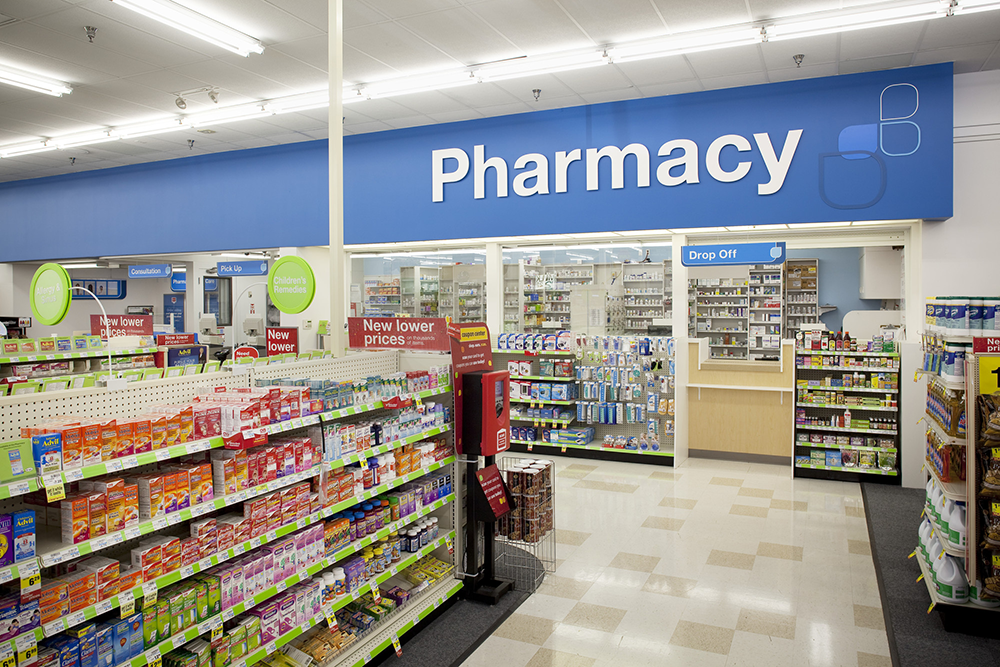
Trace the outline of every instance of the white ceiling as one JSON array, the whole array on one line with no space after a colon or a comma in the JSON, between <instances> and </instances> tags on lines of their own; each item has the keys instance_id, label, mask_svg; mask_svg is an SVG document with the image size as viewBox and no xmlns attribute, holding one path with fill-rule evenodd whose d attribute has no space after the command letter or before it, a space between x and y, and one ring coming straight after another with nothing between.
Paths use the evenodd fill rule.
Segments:
<instances>
[{"instance_id":1,"label":"white ceiling","mask_svg":"<svg viewBox=\"0 0 1000 667\"><path fill-rule=\"evenodd\" d=\"M73 94L57 98L0 85L0 146L176 115L176 93L211 85L220 89L220 107L324 88L327 80L327 0L180 0L186 5L263 41L265 53L242 58L104 0L0 0L0 62L71 83ZM360 102L345 107L344 133L352 134L586 104L942 62L954 61L958 73L1000 68L1000 10L882 28L678 56ZM360 83L547 52L596 47L665 34L879 2L869 0L344 0L346 83ZM192 130L0 160L0 182L211 153L328 137L326 108L220 125L211 134ZM187 113L215 108L205 93L189 97ZM83 26L98 27L95 43L89 43ZM800 53L806 58L798 69L791 56ZM532 99L535 88L541 89L540 101Z\"/></svg>"}]
</instances>

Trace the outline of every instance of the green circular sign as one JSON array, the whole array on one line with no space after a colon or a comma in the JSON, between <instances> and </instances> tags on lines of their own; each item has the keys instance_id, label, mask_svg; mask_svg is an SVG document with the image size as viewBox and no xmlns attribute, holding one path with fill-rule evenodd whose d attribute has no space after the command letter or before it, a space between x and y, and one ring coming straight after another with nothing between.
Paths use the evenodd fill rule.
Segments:
<instances>
[{"instance_id":1,"label":"green circular sign","mask_svg":"<svg viewBox=\"0 0 1000 667\"><path fill-rule=\"evenodd\" d=\"M69 309L71 301L71 280L65 268L56 263L45 263L35 273L30 285L30 306L37 321L46 326L53 326L60 323L65 317Z\"/></svg>"},{"instance_id":2,"label":"green circular sign","mask_svg":"<svg viewBox=\"0 0 1000 667\"><path fill-rule=\"evenodd\" d=\"M286 256L279 259L273 264L269 272L267 284L269 296L276 307L282 312L292 314L302 313L312 302L315 294L315 279L312 269L304 259L296 256Z\"/></svg>"}]
</instances>

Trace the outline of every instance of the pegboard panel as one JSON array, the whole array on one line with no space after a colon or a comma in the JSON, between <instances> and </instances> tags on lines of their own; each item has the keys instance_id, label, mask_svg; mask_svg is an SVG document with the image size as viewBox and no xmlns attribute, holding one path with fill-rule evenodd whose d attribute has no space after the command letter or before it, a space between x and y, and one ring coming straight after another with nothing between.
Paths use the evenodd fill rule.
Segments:
<instances>
[{"instance_id":1,"label":"pegboard panel","mask_svg":"<svg viewBox=\"0 0 1000 667\"><path fill-rule=\"evenodd\" d=\"M352 354L339 358L303 361L253 368L251 372L254 379L273 379L285 377L308 377L316 379L345 380L354 380L376 375L388 375L399 371L399 352L391 351L368 352Z\"/></svg>"},{"instance_id":2,"label":"pegboard panel","mask_svg":"<svg viewBox=\"0 0 1000 667\"><path fill-rule=\"evenodd\" d=\"M247 386L247 377L227 372L214 373L132 383L125 389L112 391L102 387L98 387L0 398L0 440L18 439L22 427L34 425L45 418L70 414L90 418L106 417L129 418L138 416L154 405L186 402L196 395L198 386L224 386L231 389Z\"/></svg>"}]
</instances>

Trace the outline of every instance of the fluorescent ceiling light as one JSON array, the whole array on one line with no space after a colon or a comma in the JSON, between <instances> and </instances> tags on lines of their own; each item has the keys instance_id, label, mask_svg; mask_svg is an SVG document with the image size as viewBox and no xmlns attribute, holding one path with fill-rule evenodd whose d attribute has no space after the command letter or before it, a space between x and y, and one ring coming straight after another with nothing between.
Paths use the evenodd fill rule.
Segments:
<instances>
[{"instance_id":1,"label":"fluorescent ceiling light","mask_svg":"<svg viewBox=\"0 0 1000 667\"><path fill-rule=\"evenodd\" d=\"M822 228L829 227L839 227L850 226L851 222L849 220L844 222L829 222L807 223L793 223L789 224L789 229L793 230L800 229Z\"/></svg>"},{"instance_id":2,"label":"fluorescent ceiling light","mask_svg":"<svg viewBox=\"0 0 1000 667\"><path fill-rule=\"evenodd\" d=\"M128 139L166 133L189 128L191 126L186 124L183 119L173 117L160 120L123 126L116 128L118 135L123 139Z\"/></svg>"},{"instance_id":3,"label":"fluorescent ceiling light","mask_svg":"<svg viewBox=\"0 0 1000 667\"><path fill-rule=\"evenodd\" d=\"M58 97L72 93L72 89L69 84L6 66L0 66L0 83L14 86Z\"/></svg>"},{"instance_id":4,"label":"fluorescent ceiling light","mask_svg":"<svg viewBox=\"0 0 1000 667\"><path fill-rule=\"evenodd\" d=\"M329 90L322 90L308 93L280 98L269 102L264 106L271 110L276 114L288 113L326 107L329 106Z\"/></svg>"},{"instance_id":5,"label":"fluorescent ceiling light","mask_svg":"<svg viewBox=\"0 0 1000 667\"><path fill-rule=\"evenodd\" d=\"M485 82L493 82L522 77L530 75L534 76L569 71L603 65L609 62L608 55L601 51L587 51L549 56L529 57L483 66L474 71L476 78Z\"/></svg>"},{"instance_id":6,"label":"fluorescent ceiling light","mask_svg":"<svg viewBox=\"0 0 1000 667\"><path fill-rule=\"evenodd\" d=\"M726 227L717 226L717 227L687 228L679 228L671 229L670 231L675 234L693 234L714 233L727 231Z\"/></svg>"},{"instance_id":7,"label":"fluorescent ceiling light","mask_svg":"<svg viewBox=\"0 0 1000 667\"><path fill-rule=\"evenodd\" d=\"M955 15L969 14L1000 9L1000 3L996 0L960 0L956 6L952 10Z\"/></svg>"},{"instance_id":8,"label":"fluorescent ceiling light","mask_svg":"<svg viewBox=\"0 0 1000 667\"><path fill-rule=\"evenodd\" d=\"M273 111L259 104L242 105L199 114L185 115L185 121L195 128L206 126L251 119L274 115Z\"/></svg>"},{"instance_id":9,"label":"fluorescent ceiling light","mask_svg":"<svg viewBox=\"0 0 1000 667\"><path fill-rule=\"evenodd\" d=\"M449 89L457 87L475 84L479 82L472 74L465 70L453 70L422 75L410 76L367 84L359 89L359 95L366 99L384 98L398 95Z\"/></svg>"},{"instance_id":10,"label":"fluorescent ceiling light","mask_svg":"<svg viewBox=\"0 0 1000 667\"><path fill-rule=\"evenodd\" d=\"M261 42L233 28L169 0L111 0L116 3L152 19L242 56L247 57L252 53L262 54L264 47Z\"/></svg>"},{"instance_id":11,"label":"fluorescent ceiling light","mask_svg":"<svg viewBox=\"0 0 1000 667\"><path fill-rule=\"evenodd\" d=\"M10 158L57 150L57 145L50 145L43 141L37 141L27 144L15 145L4 147L0 147L0 158Z\"/></svg>"},{"instance_id":12,"label":"fluorescent ceiling light","mask_svg":"<svg viewBox=\"0 0 1000 667\"><path fill-rule=\"evenodd\" d=\"M766 26L767 41L776 41L850 31L941 18L948 16L950 3L946 1L932 1L906 4L884 9L866 11L837 13L815 18L796 18Z\"/></svg>"},{"instance_id":13,"label":"fluorescent ceiling light","mask_svg":"<svg viewBox=\"0 0 1000 667\"><path fill-rule=\"evenodd\" d=\"M853 226L867 226L890 225L907 224L912 221L904 220L886 220L884 221L854 221L850 224Z\"/></svg>"},{"instance_id":14,"label":"fluorescent ceiling light","mask_svg":"<svg viewBox=\"0 0 1000 667\"><path fill-rule=\"evenodd\" d=\"M768 225L756 225L734 226L726 226L726 231L738 232L755 231L768 231L776 229L788 229L788 224L770 224Z\"/></svg>"},{"instance_id":15,"label":"fluorescent ceiling light","mask_svg":"<svg viewBox=\"0 0 1000 667\"><path fill-rule=\"evenodd\" d=\"M91 263L78 263L72 264L64 263L60 264L66 269L71 270L75 269L94 268L108 268L106 263L89 262Z\"/></svg>"},{"instance_id":16,"label":"fluorescent ceiling light","mask_svg":"<svg viewBox=\"0 0 1000 667\"><path fill-rule=\"evenodd\" d=\"M104 130L97 132L84 133L55 138L51 140L59 149L65 149L114 141L119 139L119 135L115 132L111 130Z\"/></svg>"},{"instance_id":17,"label":"fluorescent ceiling light","mask_svg":"<svg viewBox=\"0 0 1000 667\"><path fill-rule=\"evenodd\" d=\"M613 63L629 62L731 47L756 44L763 41L763 31L760 27L750 26L719 31L701 31L689 34L680 34L666 38L644 41L613 47L608 53Z\"/></svg>"}]
</instances>

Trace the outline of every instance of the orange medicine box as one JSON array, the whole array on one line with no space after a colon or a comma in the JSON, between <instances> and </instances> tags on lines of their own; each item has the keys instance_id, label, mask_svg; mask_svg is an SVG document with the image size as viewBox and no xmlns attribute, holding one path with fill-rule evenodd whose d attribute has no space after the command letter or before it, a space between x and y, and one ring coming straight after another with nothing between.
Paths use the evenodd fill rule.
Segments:
<instances>
[{"instance_id":1,"label":"orange medicine box","mask_svg":"<svg viewBox=\"0 0 1000 667\"><path fill-rule=\"evenodd\" d=\"M86 541L90 539L89 501L87 496L81 494L64 498L60 503L61 517L62 542L66 544L74 544Z\"/></svg>"},{"instance_id":2,"label":"orange medicine box","mask_svg":"<svg viewBox=\"0 0 1000 667\"><path fill-rule=\"evenodd\" d=\"M43 579L41 582L41 589L40 606L45 607L54 606L64 602L68 602L69 597L68 586L67 582L57 579Z\"/></svg>"},{"instance_id":3,"label":"orange medicine box","mask_svg":"<svg viewBox=\"0 0 1000 667\"><path fill-rule=\"evenodd\" d=\"M133 481L137 484L139 496L139 515L141 519L150 519L165 516L166 512L164 501L164 475L149 474L136 477Z\"/></svg>"},{"instance_id":4,"label":"orange medicine box","mask_svg":"<svg viewBox=\"0 0 1000 667\"><path fill-rule=\"evenodd\" d=\"M147 541L148 544L159 544L161 548L161 557L162 573L165 574L178 570L181 566L181 543L179 538L171 536L157 536Z\"/></svg>"},{"instance_id":5,"label":"orange medicine box","mask_svg":"<svg viewBox=\"0 0 1000 667\"><path fill-rule=\"evenodd\" d=\"M135 454L151 451L152 434L151 420L147 417L140 417L133 420L133 438L134 452Z\"/></svg>"},{"instance_id":6,"label":"orange medicine box","mask_svg":"<svg viewBox=\"0 0 1000 667\"><path fill-rule=\"evenodd\" d=\"M98 481L87 480L80 483L81 490L90 493L100 493L105 495L106 501L106 533L124 530L125 526L125 483L123 479L115 478Z\"/></svg>"},{"instance_id":7,"label":"orange medicine box","mask_svg":"<svg viewBox=\"0 0 1000 667\"><path fill-rule=\"evenodd\" d=\"M62 439L63 453L63 469L66 470L83 467L83 461L82 434L83 429L80 425L62 425L54 428L54 432L59 433Z\"/></svg>"},{"instance_id":8,"label":"orange medicine box","mask_svg":"<svg viewBox=\"0 0 1000 667\"><path fill-rule=\"evenodd\" d=\"M89 592L96 594L97 586L97 576L95 572L91 570L80 570L62 575L58 579L66 583L68 596L72 600L73 597L83 595Z\"/></svg>"},{"instance_id":9,"label":"orange medicine box","mask_svg":"<svg viewBox=\"0 0 1000 667\"><path fill-rule=\"evenodd\" d=\"M189 406L178 407L179 412L180 424L179 443L185 443L191 441L194 437L194 423L193 406Z\"/></svg>"},{"instance_id":10,"label":"orange medicine box","mask_svg":"<svg viewBox=\"0 0 1000 667\"><path fill-rule=\"evenodd\" d=\"M142 568L132 565L125 565L123 564L120 571L119 582L119 588L120 592L129 590L143 584Z\"/></svg>"},{"instance_id":11,"label":"orange medicine box","mask_svg":"<svg viewBox=\"0 0 1000 667\"><path fill-rule=\"evenodd\" d=\"M89 509L90 535L91 539L102 536L107 534L107 498L106 494L96 491L82 491L88 497Z\"/></svg>"},{"instance_id":12,"label":"orange medicine box","mask_svg":"<svg viewBox=\"0 0 1000 667\"><path fill-rule=\"evenodd\" d=\"M244 517L253 520L258 520L262 518L266 515L267 507L267 498L255 498L245 502L243 506L244 510Z\"/></svg>"},{"instance_id":13,"label":"orange medicine box","mask_svg":"<svg viewBox=\"0 0 1000 667\"><path fill-rule=\"evenodd\" d=\"M138 484L132 483L124 483L124 504L123 508L124 520L124 527L127 528L138 525L140 520L139 507L139 493Z\"/></svg>"},{"instance_id":14,"label":"orange medicine box","mask_svg":"<svg viewBox=\"0 0 1000 667\"><path fill-rule=\"evenodd\" d=\"M236 483L236 463L234 459L214 459L212 463L214 492L216 496L233 494L237 492Z\"/></svg>"},{"instance_id":15,"label":"orange medicine box","mask_svg":"<svg viewBox=\"0 0 1000 667\"><path fill-rule=\"evenodd\" d=\"M94 573L96 578L96 585L98 589L106 586L112 582L117 582L119 578L121 565L119 561L110 558L99 556L90 556L75 563L77 572L89 571Z\"/></svg>"},{"instance_id":16,"label":"orange medicine box","mask_svg":"<svg viewBox=\"0 0 1000 667\"><path fill-rule=\"evenodd\" d=\"M184 467L176 470L175 491L175 496L177 500L177 510L188 509L191 505L190 467Z\"/></svg>"},{"instance_id":17,"label":"orange medicine box","mask_svg":"<svg viewBox=\"0 0 1000 667\"><path fill-rule=\"evenodd\" d=\"M101 463L102 435L102 429L101 422L85 422L81 424L81 431L82 465L87 466Z\"/></svg>"},{"instance_id":18,"label":"orange medicine box","mask_svg":"<svg viewBox=\"0 0 1000 667\"><path fill-rule=\"evenodd\" d=\"M167 420L165 415L159 414L151 414L146 416L142 419L148 418L150 425L150 447L148 451L153 451L167 446Z\"/></svg>"},{"instance_id":19,"label":"orange medicine box","mask_svg":"<svg viewBox=\"0 0 1000 667\"><path fill-rule=\"evenodd\" d=\"M69 600L67 599L53 605L45 606L40 605L40 623L44 625L57 620L69 614Z\"/></svg>"},{"instance_id":20,"label":"orange medicine box","mask_svg":"<svg viewBox=\"0 0 1000 667\"><path fill-rule=\"evenodd\" d=\"M136 547L131 550L131 560L133 567L138 568L141 572L142 581L150 581L162 575L162 566L161 562L162 556L161 544L153 540L144 540Z\"/></svg>"},{"instance_id":21,"label":"orange medicine box","mask_svg":"<svg viewBox=\"0 0 1000 667\"><path fill-rule=\"evenodd\" d=\"M198 472L199 486L198 495L201 502L208 502L214 500L213 473L211 463L202 463L197 465ZM192 493L194 493L194 483L192 480Z\"/></svg>"},{"instance_id":22,"label":"orange medicine box","mask_svg":"<svg viewBox=\"0 0 1000 667\"><path fill-rule=\"evenodd\" d=\"M96 589L76 596L71 596L69 602L70 613L82 610L97 603L98 602Z\"/></svg>"},{"instance_id":23,"label":"orange medicine box","mask_svg":"<svg viewBox=\"0 0 1000 667\"><path fill-rule=\"evenodd\" d=\"M119 458L135 454L134 445L134 435L135 433L134 422L130 420L118 420L117 427L117 437L114 457Z\"/></svg>"},{"instance_id":24,"label":"orange medicine box","mask_svg":"<svg viewBox=\"0 0 1000 667\"><path fill-rule=\"evenodd\" d=\"M114 419L101 422L101 461L107 461L116 458L117 450L117 421Z\"/></svg>"},{"instance_id":25,"label":"orange medicine box","mask_svg":"<svg viewBox=\"0 0 1000 667\"><path fill-rule=\"evenodd\" d=\"M166 431L165 446L169 447L180 443L181 421L179 413L176 412L166 413Z\"/></svg>"}]
</instances>

